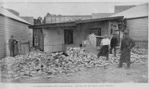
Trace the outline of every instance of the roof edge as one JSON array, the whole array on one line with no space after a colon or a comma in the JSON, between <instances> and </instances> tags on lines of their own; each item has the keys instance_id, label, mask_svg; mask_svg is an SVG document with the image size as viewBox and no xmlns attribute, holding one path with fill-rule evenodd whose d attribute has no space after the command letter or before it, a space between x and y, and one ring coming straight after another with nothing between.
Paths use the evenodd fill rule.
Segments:
<instances>
[{"instance_id":1,"label":"roof edge","mask_svg":"<svg viewBox=\"0 0 150 89\"><path fill-rule=\"evenodd\" d=\"M62 24L73 24L74 25L82 23L96 22L100 21L113 20L118 19L122 19L125 17L123 16L117 16L115 17L109 17L101 18L93 19L81 20L68 22L56 23L43 24L37 25L30 25L29 28L36 28L46 26L51 26L49 25L53 26L54 25L58 26Z\"/></svg>"},{"instance_id":2,"label":"roof edge","mask_svg":"<svg viewBox=\"0 0 150 89\"><path fill-rule=\"evenodd\" d=\"M13 20L23 23L29 25L31 25L31 23L28 23L21 21L18 20L10 17L8 16L6 16L2 14L0 14L0 15Z\"/></svg>"},{"instance_id":3,"label":"roof edge","mask_svg":"<svg viewBox=\"0 0 150 89\"><path fill-rule=\"evenodd\" d=\"M93 19L81 20L75 22L78 23L85 23L97 21L103 21L108 20L119 19L123 19L125 17L123 16L115 16L113 17L109 17L99 18Z\"/></svg>"},{"instance_id":4,"label":"roof edge","mask_svg":"<svg viewBox=\"0 0 150 89\"><path fill-rule=\"evenodd\" d=\"M140 17L136 17L126 18L124 18L128 20L133 19L145 18L148 18L148 16L142 16Z\"/></svg>"}]
</instances>

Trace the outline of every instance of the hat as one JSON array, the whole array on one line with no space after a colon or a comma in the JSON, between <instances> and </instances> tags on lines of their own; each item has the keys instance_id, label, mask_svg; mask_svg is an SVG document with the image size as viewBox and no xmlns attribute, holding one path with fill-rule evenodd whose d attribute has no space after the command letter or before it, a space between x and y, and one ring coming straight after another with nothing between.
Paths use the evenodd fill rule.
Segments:
<instances>
[{"instance_id":1,"label":"hat","mask_svg":"<svg viewBox=\"0 0 150 89\"><path fill-rule=\"evenodd\" d=\"M128 34L128 30L127 32L125 29L124 34Z\"/></svg>"}]
</instances>

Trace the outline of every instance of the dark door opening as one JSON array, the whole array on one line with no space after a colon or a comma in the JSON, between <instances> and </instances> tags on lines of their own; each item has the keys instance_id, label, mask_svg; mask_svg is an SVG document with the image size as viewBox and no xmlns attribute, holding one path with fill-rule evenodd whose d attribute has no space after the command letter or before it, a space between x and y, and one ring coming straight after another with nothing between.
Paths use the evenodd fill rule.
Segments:
<instances>
[{"instance_id":1,"label":"dark door opening","mask_svg":"<svg viewBox=\"0 0 150 89\"><path fill-rule=\"evenodd\" d=\"M73 44L73 30L64 30L64 40L65 44Z\"/></svg>"}]
</instances>

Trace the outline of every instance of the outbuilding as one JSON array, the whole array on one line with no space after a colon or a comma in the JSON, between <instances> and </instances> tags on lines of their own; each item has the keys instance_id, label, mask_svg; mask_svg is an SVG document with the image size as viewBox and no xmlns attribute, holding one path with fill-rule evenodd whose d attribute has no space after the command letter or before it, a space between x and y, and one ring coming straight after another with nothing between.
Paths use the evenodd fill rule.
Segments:
<instances>
[{"instance_id":1,"label":"outbuilding","mask_svg":"<svg viewBox=\"0 0 150 89\"><path fill-rule=\"evenodd\" d=\"M9 56L10 52L9 53L9 48L8 41L11 35L13 35L16 40L23 42L28 42L30 39L31 33L28 28L29 25L31 25L30 23L22 19L18 16L8 11L8 10L1 7L0 10L0 59L6 56Z\"/></svg>"},{"instance_id":2,"label":"outbuilding","mask_svg":"<svg viewBox=\"0 0 150 89\"><path fill-rule=\"evenodd\" d=\"M120 31L118 27L118 24L121 24L122 22L123 17L121 16L117 16L119 17L113 17L101 18L95 19L81 20L69 22L57 23L53 23L37 25L34 25L28 26L33 29L33 46L45 52L49 52L64 51L68 48L66 47L79 47L79 43L80 45L84 39L85 41L90 33L94 33L97 36L102 36L106 34L106 35L110 36L114 33L117 33L118 35L118 41L120 36ZM99 45L100 41L98 37L97 38L97 46Z\"/></svg>"}]
</instances>

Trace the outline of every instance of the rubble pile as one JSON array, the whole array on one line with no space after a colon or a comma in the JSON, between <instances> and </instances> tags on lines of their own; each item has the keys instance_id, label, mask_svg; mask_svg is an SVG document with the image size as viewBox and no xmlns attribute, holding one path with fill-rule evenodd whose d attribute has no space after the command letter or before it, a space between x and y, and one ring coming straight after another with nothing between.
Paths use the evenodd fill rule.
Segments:
<instances>
[{"instance_id":1,"label":"rubble pile","mask_svg":"<svg viewBox=\"0 0 150 89\"><path fill-rule=\"evenodd\" d=\"M147 50L146 49L138 48L133 48L132 51L133 53L141 55L145 55L147 52L146 53Z\"/></svg>"},{"instance_id":2,"label":"rubble pile","mask_svg":"<svg viewBox=\"0 0 150 89\"><path fill-rule=\"evenodd\" d=\"M134 48L133 48L131 52L131 63L142 64L143 64L147 61L144 59L148 59L147 50L146 49Z\"/></svg>"},{"instance_id":3,"label":"rubble pile","mask_svg":"<svg viewBox=\"0 0 150 89\"><path fill-rule=\"evenodd\" d=\"M66 51L66 55L62 52L50 53L51 54L38 51L31 52L25 55L20 55L13 57L7 57L1 60L0 61L0 67L1 73L9 78L14 78L12 79L20 78L24 76L36 76L36 74L40 72L45 73L48 75L56 75L60 73L71 73L79 71L85 68L98 67L105 67L109 65L113 65L116 66L119 62L120 54L116 54L118 55L115 57L114 56L110 54L108 62L105 57L96 58L98 57L96 55L92 53L87 53L83 51L85 50L78 48L70 48ZM132 52L131 58L133 63L144 63L144 58L147 56L143 55L136 54Z\"/></svg>"}]
</instances>

